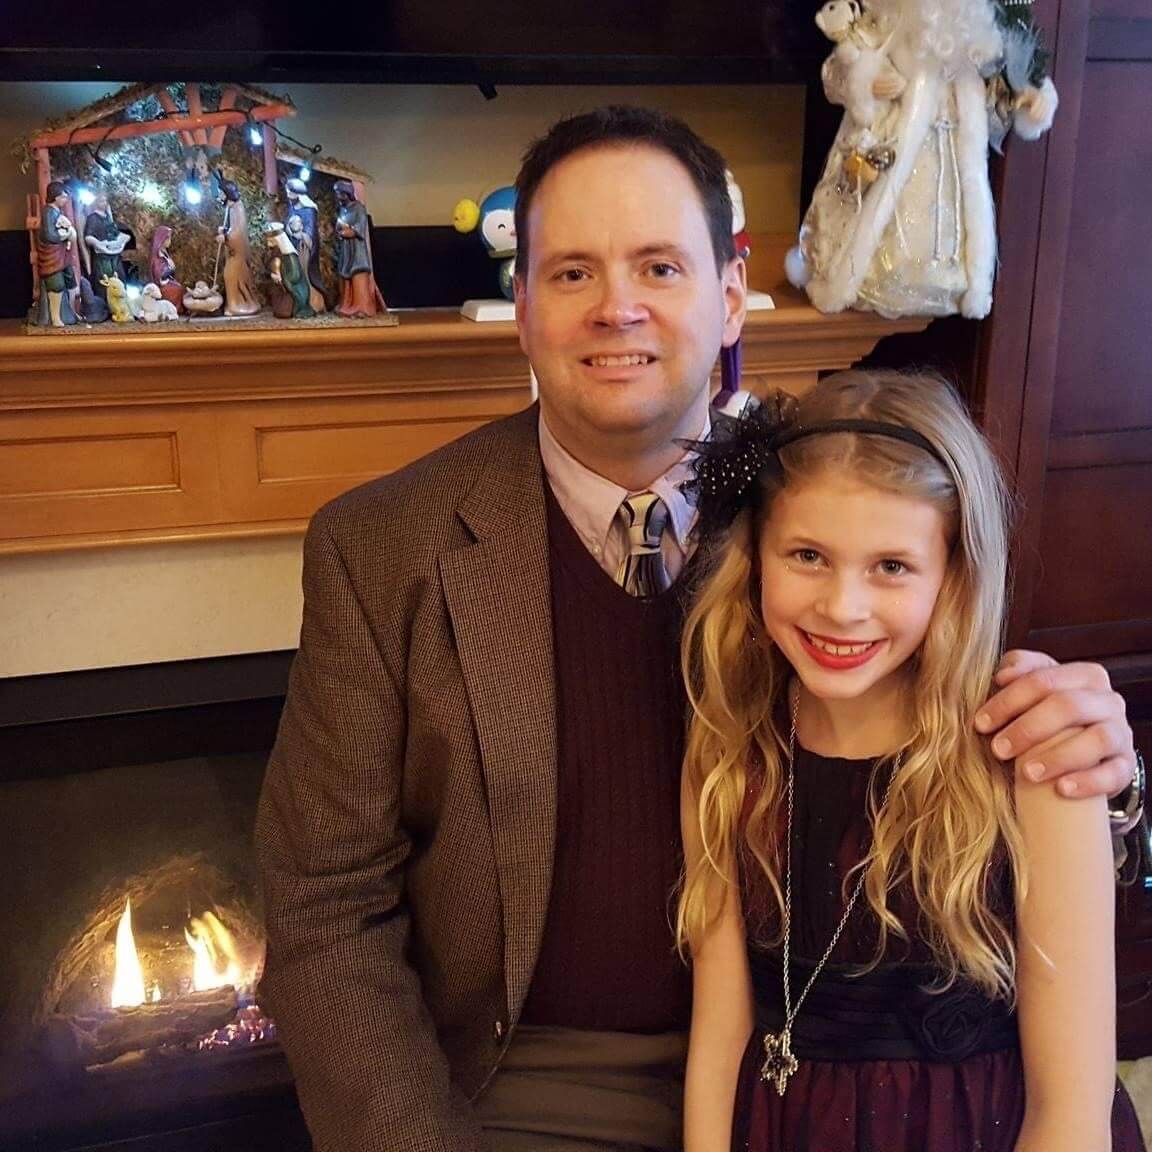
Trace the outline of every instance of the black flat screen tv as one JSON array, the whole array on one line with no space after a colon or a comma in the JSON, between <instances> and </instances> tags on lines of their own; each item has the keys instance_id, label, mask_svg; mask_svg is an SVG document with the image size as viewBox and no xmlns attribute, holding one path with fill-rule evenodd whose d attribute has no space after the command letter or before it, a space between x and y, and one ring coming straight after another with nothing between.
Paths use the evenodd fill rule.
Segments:
<instances>
[{"instance_id":1,"label":"black flat screen tv","mask_svg":"<svg viewBox=\"0 0 1152 1152\"><path fill-rule=\"evenodd\" d=\"M214 80L386 83L665 83L762 83L803 81L827 46L814 26L814 0L369 0L331 5L265 0L181 0L177 3L60 2L6 4L0 24L0 79L141 81Z\"/></svg>"}]
</instances>

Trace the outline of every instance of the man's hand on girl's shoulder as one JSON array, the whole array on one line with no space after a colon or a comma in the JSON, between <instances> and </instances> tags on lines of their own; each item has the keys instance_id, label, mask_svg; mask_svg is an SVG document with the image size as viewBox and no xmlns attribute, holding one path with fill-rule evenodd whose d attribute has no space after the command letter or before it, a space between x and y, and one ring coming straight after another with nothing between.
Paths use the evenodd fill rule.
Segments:
<instances>
[{"instance_id":1,"label":"man's hand on girl's shoulder","mask_svg":"<svg viewBox=\"0 0 1152 1152\"><path fill-rule=\"evenodd\" d=\"M1065 796L1117 795L1129 786L1137 773L1137 758L1123 698L1112 687L1107 671L1098 664L1087 662L1059 664L1042 653L1015 649L1005 654L995 677L998 689L975 719L977 730L990 736L993 755L1004 761L1015 759L1029 780L1057 779L1056 788ZM1047 744L1042 756L1031 760L1029 752Z\"/></svg>"}]
</instances>

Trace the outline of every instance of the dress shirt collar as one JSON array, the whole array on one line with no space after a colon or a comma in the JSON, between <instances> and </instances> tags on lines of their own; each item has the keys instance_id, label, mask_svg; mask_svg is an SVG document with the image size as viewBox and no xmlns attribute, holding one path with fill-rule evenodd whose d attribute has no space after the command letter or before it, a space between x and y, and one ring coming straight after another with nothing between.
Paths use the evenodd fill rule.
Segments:
<instances>
[{"instance_id":1,"label":"dress shirt collar","mask_svg":"<svg viewBox=\"0 0 1152 1152\"><path fill-rule=\"evenodd\" d=\"M548 481L560 507L589 550L601 558L609 547L609 536L621 503L631 492L588 468L569 453L554 436L541 413L539 420L539 436L542 461ZM663 499L669 511L669 523L678 549L686 557L690 549L690 533L695 521L695 509L678 487L688 477L691 454L686 452L668 471L646 487ZM706 438L710 429L710 422L707 417L699 438Z\"/></svg>"}]
</instances>

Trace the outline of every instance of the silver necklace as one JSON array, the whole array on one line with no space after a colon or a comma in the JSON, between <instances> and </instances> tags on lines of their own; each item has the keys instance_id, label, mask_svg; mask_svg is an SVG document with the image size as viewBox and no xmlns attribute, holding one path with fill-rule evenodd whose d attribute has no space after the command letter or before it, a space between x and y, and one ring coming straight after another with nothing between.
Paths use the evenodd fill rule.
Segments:
<instances>
[{"instance_id":1,"label":"silver necklace","mask_svg":"<svg viewBox=\"0 0 1152 1152\"><path fill-rule=\"evenodd\" d=\"M861 870L841 917L824 952L794 1004L791 999L790 961L792 892L792 841L794 797L794 766L799 695L798 689L792 700L788 758L785 894L783 918L783 989L786 1021L779 1032L765 1034L763 1042L765 1059L760 1071L761 1080L773 1082L779 1096L783 1096L790 1078L798 1070L798 1062L791 1050L791 1029L803 1003L830 957L844 930L861 894L866 874ZM882 810L886 805L901 762L897 757L881 805Z\"/></svg>"}]
</instances>

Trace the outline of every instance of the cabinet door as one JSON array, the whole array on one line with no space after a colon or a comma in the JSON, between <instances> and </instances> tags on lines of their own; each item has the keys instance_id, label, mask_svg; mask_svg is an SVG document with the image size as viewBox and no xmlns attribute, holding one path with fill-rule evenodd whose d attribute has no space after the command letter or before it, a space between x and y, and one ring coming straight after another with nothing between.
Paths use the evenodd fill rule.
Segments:
<instances>
[{"instance_id":1,"label":"cabinet door","mask_svg":"<svg viewBox=\"0 0 1152 1152\"><path fill-rule=\"evenodd\" d=\"M1001 230L1015 283L1000 283L998 302L1012 301L993 321L984 376L987 418L1015 466L1024 508L1018 547L1012 631L1014 640L1047 650L1060 659L1118 657L1152 675L1152 584L1147 567L1152 544L1152 305L1152 227L1146 187L1152 151L1152 14L1146 0L1065 0L1036 7L1043 25L1058 29L1054 71L1062 103L1045 150L1030 158L1013 149L1003 183Z\"/></svg>"},{"instance_id":2,"label":"cabinet door","mask_svg":"<svg viewBox=\"0 0 1152 1152\"><path fill-rule=\"evenodd\" d=\"M1021 500L1010 640L1067 659L1102 659L1126 698L1138 745L1152 763L1152 368L1152 226L1147 187L1152 159L1152 8L1146 0L1037 0L1036 19L1047 30L1057 29L1053 74L1062 100L1052 133L1038 145L1010 147L999 191L1002 266L992 318L983 327L975 393L984 424L1014 472ZM1119 1050L1125 1058L1152 1054L1152 893L1139 881L1119 893L1118 954Z\"/></svg>"}]
</instances>

